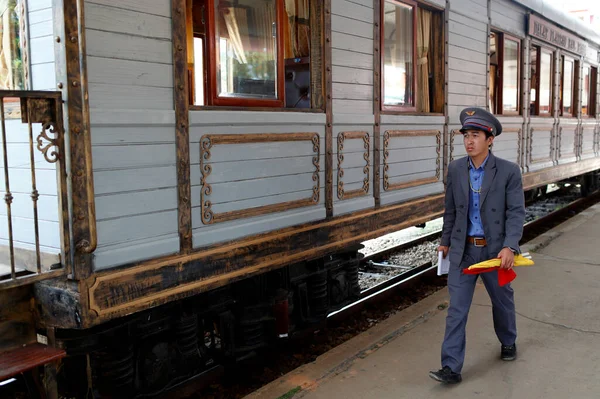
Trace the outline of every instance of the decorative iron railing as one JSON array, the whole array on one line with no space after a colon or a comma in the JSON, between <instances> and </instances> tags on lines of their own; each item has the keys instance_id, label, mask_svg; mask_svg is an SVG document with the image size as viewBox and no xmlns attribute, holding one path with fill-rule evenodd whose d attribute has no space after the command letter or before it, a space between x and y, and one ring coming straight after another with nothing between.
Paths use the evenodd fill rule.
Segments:
<instances>
[{"instance_id":1,"label":"decorative iron railing","mask_svg":"<svg viewBox=\"0 0 600 399\"><path fill-rule=\"evenodd\" d=\"M61 93L57 92L23 91L0 91L1 140L2 146L1 160L0 191L5 203L5 209L0 210L0 289L21 285L69 273L71 269L67 186L66 153Z\"/></svg>"}]
</instances>

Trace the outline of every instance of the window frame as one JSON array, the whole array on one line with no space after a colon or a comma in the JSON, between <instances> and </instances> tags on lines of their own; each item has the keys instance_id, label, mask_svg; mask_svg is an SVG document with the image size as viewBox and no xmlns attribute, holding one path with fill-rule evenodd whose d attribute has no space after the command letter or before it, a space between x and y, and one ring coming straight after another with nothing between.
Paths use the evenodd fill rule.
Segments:
<instances>
[{"instance_id":1,"label":"window frame","mask_svg":"<svg viewBox=\"0 0 600 399\"><path fill-rule=\"evenodd\" d=\"M537 79L535 88L537 97L534 110L536 114L530 115L537 117L553 117L554 107L554 66L554 50L541 44L532 42L530 48L530 52L532 47L536 49L537 53L536 68ZM544 53L550 55L550 86L549 111L540 112L540 95L541 73L541 55ZM530 86L529 97L531 103L531 88Z\"/></svg>"},{"instance_id":2,"label":"window frame","mask_svg":"<svg viewBox=\"0 0 600 399\"><path fill-rule=\"evenodd\" d=\"M207 74L210 81L208 88L209 96L208 94L209 105L224 106L268 107L281 108L285 107L284 100L285 70L284 59L284 51L283 22L285 18L285 8L283 0L275 0L276 6L276 32L277 36L276 55L276 61L277 79L276 83L277 95L277 99L271 100L264 100L256 98L229 98L219 97L217 90L217 65L219 65L220 55L217 50L216 23L215 21L216 13L214 1L210 0L206 2L207 6L207 47L210 61L206 65L208 68Z\"/></svg>"},{"instance_id":3,"label":"window frame","mask_svg":"<svg viewBox=\"0 0 600 399\"><path fill-rule=\"evenodd\" d=\"M583 66L582 71L588 70L589 75L589 90L587 94L588 96L587 112L585 114L583 111L583 103L581 103L581 118L596 118L595 106L596 104L596 87L595 80L593 76L595 67L588 62L583 62ZM581 94L583 97L585 86L583 80L582 83L582 90ZM582 79L585 75L585 73L582 73ZM597 68L596 70L596 76L597 74Z\"/></svg>"},{"instance_id":4,"label":"window frame","mask_svg":"<svg viewBox=\"0 0 600 399\"><path fill-rule=\"evenodd\" d=\"M512 116L518 116L522 114L521 81L522 74L521 70L522 66L522 39L518 37L506 33L500 30L492 29L491 32L495 34L498 39L497 45L498 63L496 84L495 91L496 95L495 102L496 111L495 115ZM512 41L517 43L517 85L516 89L517 95L517 111L504 111L503 104L504 73L505 39ZM490 63L489 48L488 48L488 71Z\"/></svg>"},{"instance_id":5,"label":"window frame","mask_svg":"<svg viewBox=\"0 0 600 399\"><path fill-rule=\"evenodd\" d=\"M588 117L593 118L597 118L597 96L598 90L597 92L598 74L598 67L593 65L589 65L590 69L590 91L588 101Z\"/></svg>"},{"instance_id":6,"label":"window frame","mask_svg":"<svg viewBox=\"0 0 600 399\"><path fill-rule=\"evenodd\" d=\"M561 57L560 84L561 82L560 91L559 112L559 116L565 118L572 118L577 117L577 112L573 112L567 113L564 112L564 91L565 61L568 60L572 63L573 67L572 71L571 98L571 111L573 111L576 105L575 103L577 99L575 93L579 89L576 84L576 73L577 59L570 55L562 54Z\"/></svg>"},{"instance_id":7,"label":"window frame","mask_svg":"<svg viewBox=\"0 0 600 399\"><path fill-rule=\"evenodd\" d=\"M380 76L381 82L380 86L381 110L394 113L415 113L417 109L417 66L417 18L418 2L413 0L382 0L380 8L380 59ZM385 16L384 12L386 3L391 3L397 5L410 6L413 10L413 33L412 37L413 71L411 84L414 104L410 106L394 105L385 105ZM425 113L429 115L431 113Z\"/></svg>"}]
</instances>

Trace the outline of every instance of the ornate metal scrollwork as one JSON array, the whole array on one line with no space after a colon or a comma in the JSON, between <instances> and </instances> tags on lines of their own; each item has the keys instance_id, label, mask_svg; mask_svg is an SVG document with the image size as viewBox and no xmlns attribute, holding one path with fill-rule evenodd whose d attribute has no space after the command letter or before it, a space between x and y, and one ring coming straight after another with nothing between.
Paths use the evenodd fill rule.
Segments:
<instances>
[{"instance_id":1,"label":"ornate metal scrollwork","mask_svg":"<svg viewBox=\"0 0 600 399\"><path fill-rule=\"evenodd\" d=\"M42 131L37 137L37 148L44 156L47 162L51 163L55 163L61 158L59 145L58 144L58 132L53 121L49 121L42 124ZM55 135L54 139L48 136L47 131Z\"/></svg>"}]
</instances>

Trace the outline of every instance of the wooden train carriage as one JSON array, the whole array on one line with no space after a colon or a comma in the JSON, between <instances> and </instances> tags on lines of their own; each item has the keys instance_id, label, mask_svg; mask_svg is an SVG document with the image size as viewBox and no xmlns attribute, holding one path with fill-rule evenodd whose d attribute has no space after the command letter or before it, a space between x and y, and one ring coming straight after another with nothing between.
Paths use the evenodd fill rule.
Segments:
<instances>
[{"instance_id":1,"label":"wooden train carriage","mask_svg":"<svg viewBox=\"0 0 600 399\"><path fill-rule=\"evenodd\" d=\"M5 2L21 47L17 61L0 71L4 81L3 137L4 183L7 211L2 214L3 274L0 290L25 285L34 292L38 327L82 330L222 288L274 271L317 261L314 270L328 270L327 258L357 259L347 250L364 240L438 217L443 210L444 172L448 162L465 154L457 134L459 112L468 105L491 109L503 123L504 132L493 145L495 153L522 166L526 189L599 170L598 79L600 35L541 1L525 0L122 0L23 0ZM0 348L14 347L15 337L3 334ZM15 71L24 71L18 83ZM215 304L203 298L206 308Z\"/></svg>"}]
</instances>

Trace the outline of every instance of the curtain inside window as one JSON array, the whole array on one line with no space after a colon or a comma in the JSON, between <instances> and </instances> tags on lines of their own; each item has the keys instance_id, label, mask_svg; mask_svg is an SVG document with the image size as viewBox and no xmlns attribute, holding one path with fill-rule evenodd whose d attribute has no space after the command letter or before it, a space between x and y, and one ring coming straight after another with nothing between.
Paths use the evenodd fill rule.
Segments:
<instances>
[{"instance_id":1,"label":"curtain inside window","mask_svg":"<svg viewBox=\"0 0 600 399\"><path fill-rule=\"evenodd\" d=\"M417 14L417 99L417 112L430 112L429 83L429 64L428 60L429 52L429 46L431 33L432 13L430 11L419 8Z\"/></svg>"},{"instance_id":2,"label":"curtain inside window","mask_svg":"<svg viewBox=\"0 0 600 399\"><path fill-rule=\"evenodd\" d=\"M285 45L285 58L304 57L309 56L310 51L309 0L285 0L285 8L287 15L287 20L286 33L287 39Z\"/></svg>"},{"instance_id":3,"label":"curtain inside window","mask_svg":"<svg viewBox=\"0 0 600 399\"><path fill-rule=\"evenodd\" d=\"M20 49L19 34L18 5L16 0L0 0L0 15L1 19L0 28L0 88L10 90L23 89L22 63Z\"/></svg>"}]
</instances>

